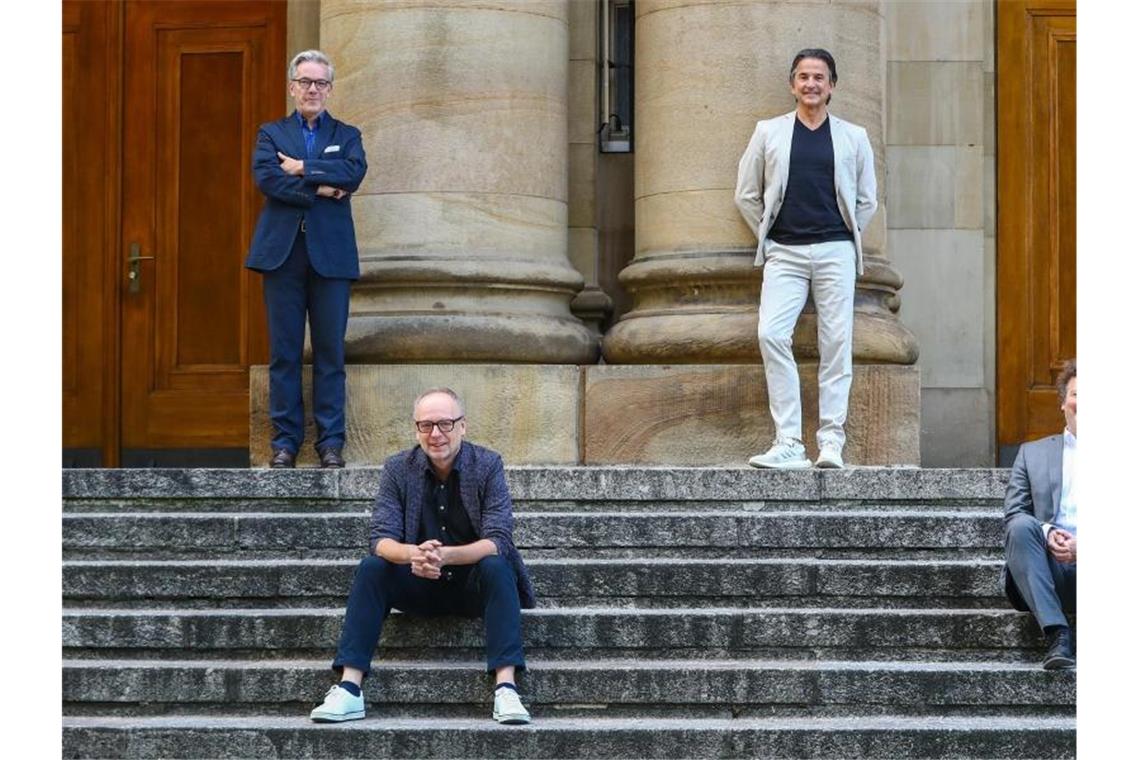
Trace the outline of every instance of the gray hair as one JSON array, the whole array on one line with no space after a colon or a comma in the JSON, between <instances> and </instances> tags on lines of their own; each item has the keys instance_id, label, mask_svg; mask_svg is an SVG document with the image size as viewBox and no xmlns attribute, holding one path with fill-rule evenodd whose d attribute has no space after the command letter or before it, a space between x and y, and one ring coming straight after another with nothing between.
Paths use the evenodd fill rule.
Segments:
<instances>
[{"instance_id":1,"label":"gray hair","mask_svg":"<svg viewBox=\"0 0 1140 760\"><path fill-rule=\"evenodd\" d=\"M288 78L291 82L296 76L296 69L301 63L312 62L326 66L328 73L328 78L330 82L334 80L335 76L334 68L332 63L326 54L319 50L312 49L297 53L292 59L288 68Z\"/></svg>"},{"instance_id":2,"label":"gray hair","mask_svg":"<svg viewBox=\"0 0 1140 760\"><path fill-rule=\"evenodd\" d=\"M440 394L446 395L453 399L459 408L460 417L465 414L463 402L459 395L453 390L447 387L440 386L427 389L417 396L413 405L413 418L416 409L421 401L429 395Z\"/></svg>"}]
</instances>

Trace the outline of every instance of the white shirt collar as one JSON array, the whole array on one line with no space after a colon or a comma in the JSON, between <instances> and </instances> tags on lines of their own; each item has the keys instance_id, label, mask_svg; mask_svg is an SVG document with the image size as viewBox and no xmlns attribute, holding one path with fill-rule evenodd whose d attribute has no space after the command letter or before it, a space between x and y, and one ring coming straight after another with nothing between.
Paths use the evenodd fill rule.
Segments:
<instances>
[{"instance_id":1,"label":"white shirt collar","mask_svg":"<svg viewBox=\"0 0 1140 760\"><path fill-rule=\"evenodd\" d=\"M1075 435L1066 428L1064 429L1063 436L1063 444L1065 448L1075 449L1077 444L1077 439Z\"/></svg>"}]
</instances>

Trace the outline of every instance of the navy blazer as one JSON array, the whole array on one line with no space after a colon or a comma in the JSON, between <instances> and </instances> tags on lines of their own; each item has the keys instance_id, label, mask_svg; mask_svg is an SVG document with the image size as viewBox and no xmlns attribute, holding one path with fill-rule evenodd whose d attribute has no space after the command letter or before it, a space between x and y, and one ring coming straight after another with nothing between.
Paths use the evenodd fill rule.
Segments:
<instances>
[{"instance_id":1,"label":"navy blazer","mask_svg":"<svg viewBox=\"0 0 1140 760\"><path fill-rule=\"evenodd\" d=\"M1062 487L1064 434L1057 434L1021 445L1012 468L1004 500L1004 520L1006 527L1017 515L1026 514L1032 516L1040 523L1053 523L1059 507ZM1028 607L1008 572L1008 567L1002 566L1002 584L1008 599L1015 608L1022 611L1028 611Z\"/></svg>"},{"instance_id":2,"label":"navy blazer","mask_svg":"<svg viewBox=\"0 0 1140 760\"><path fill-rule=\"evenodd\" d=\"M323 277L353 279L359 278L358 254L349 195L338 200L316 196L317 186L325 184L354 193L365 176L367 165L360 130L336 119L326 111L322 117L315 137L314 158L306 158L305 142L296 112L285 118L260 125L253 157L253 177L266 199L257 224L245 266L258 271L271 271L281 266L289 255L302 220L305 224L308 255L314 270ZM305 173L299 177L287 174L281 167L277 152L304 161Z\"/></svg>"},{"instance_id":3,"label":"navy blazer","mask_svg":"<svg viewBox=\"0 0 1140 760\"><path fill-rule=\"evenodd\" d=\"M521 608L535 607L535 595L528 572L513 541L513 517L512 504L500 455L489 449L464 441L453 465L459 477L460 500L479 539L490 539L497 547L498 555L504 558L515 572ZM370 553L375 554L378 542L386 537L401 543L417 543L422 506L424 501L425 469L430 466L426 455L418 446L393 455L384 463L378 495L373 509L370 530Z\"/></svg>"}]
</instances>

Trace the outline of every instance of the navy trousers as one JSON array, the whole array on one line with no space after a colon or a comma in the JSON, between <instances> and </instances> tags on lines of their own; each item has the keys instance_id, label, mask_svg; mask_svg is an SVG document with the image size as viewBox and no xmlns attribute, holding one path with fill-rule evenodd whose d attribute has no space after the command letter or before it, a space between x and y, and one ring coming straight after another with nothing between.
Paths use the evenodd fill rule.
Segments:
<instances>
[{"instance_id":1,"label":"navy trousers","mask_svg":"<svg viewBox=\"0 0 1140 760\"><path fill-rule=\"evenodd\" d=\"M398 565L376 556L368 556L358 565L349 596L340 640L332 668L339 672L345 665L361 670L367 675L386 618L392 607L414 615L428 616L459 615L466 617L483 617L485 625L487 671L492 672L501 667L513 665L520 671L525 669L521 632L521 614L515 575L509 563L498 555L491 555L471 566L445 568L456 576L452 581L422 579L411 574L411 565Z\"/></svg>"},{"instance_id":2,"label":"navy trousers","mask_svg":"<svg viewBox=\"0 0 1140 760\"><path fill-rule=\"evenodd\" d=\"M331 446L343 447L345 437L345 391L344 340L347 323L351 285L351 280L321 277L310 265L304 232L298 231L294 246L285 262L277 269L263 273L264 294L267 311L271 355L269 367L270 417L274 427L273 447L287 449L296 455L304 439L304 405L302 393L302 363L306 315L309 319L313 362L312 385L312 403L318 438L315 444L318 450Z\"/></svg>"},{"instance_id":3,"label":"navy trousers","mask_svg":"<svg viewBox=\"0 0 1140 760\"><path fill-rule=\"evenodd\" d=\"M1056 561L1048 551L1044 532L1036 519L1026 514L1015 516L1005 528L1005 551L1007 571L1013 579L1024 603L1033 614L1041 628L1057 625L1068 626L1064 611L1076 612L1077 564L1064 564Z\"/></svg>"}]
</instances>

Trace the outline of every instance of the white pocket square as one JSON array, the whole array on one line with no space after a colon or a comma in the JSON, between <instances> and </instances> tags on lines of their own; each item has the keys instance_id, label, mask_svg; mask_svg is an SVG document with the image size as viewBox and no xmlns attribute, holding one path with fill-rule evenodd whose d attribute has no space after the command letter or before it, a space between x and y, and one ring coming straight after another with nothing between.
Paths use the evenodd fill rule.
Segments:
<instances>
[{"instance_id":1,"label":"white pocket square","mask_svg":"<svg viewBox=\"0 0 1140 760\"><path fill-rule=\"evenodd\" d=\"M335 152L339 152L341 146L337 145L330 145L324 149L323 153Z\"/></svg>"}]
</instances>

